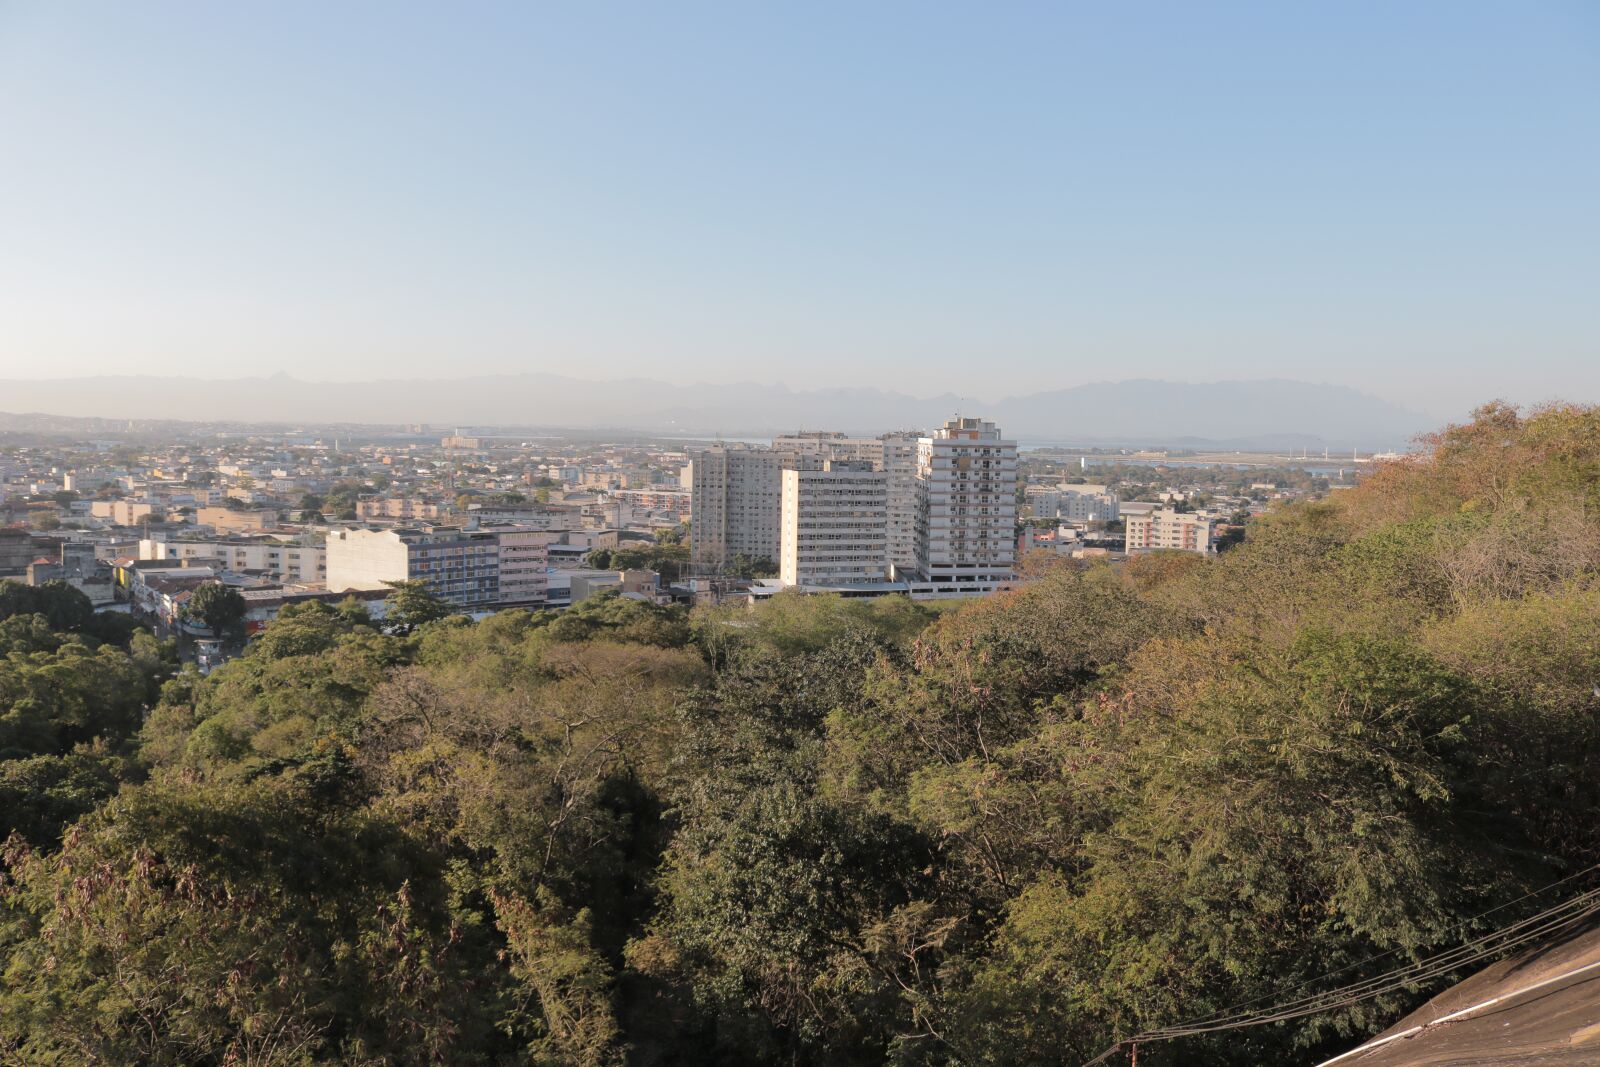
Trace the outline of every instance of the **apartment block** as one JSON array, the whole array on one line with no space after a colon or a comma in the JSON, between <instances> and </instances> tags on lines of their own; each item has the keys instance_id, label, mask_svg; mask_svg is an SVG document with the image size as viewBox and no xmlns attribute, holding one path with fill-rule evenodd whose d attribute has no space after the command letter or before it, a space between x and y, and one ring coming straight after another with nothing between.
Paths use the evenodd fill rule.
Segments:
<instances>
[{"instance_id":1,"label":"apartment block","mask_svg":"<svg viewBox=\"0 0 1600 1067\"><path fill-rule=\"evenodd\" d=\"M636 509L681 514L691 513L692 494L676 487L657 487L648 489L617 489L610 492L611 498L627 504Z\"/></svg>"},{"instance_id":2,"label":"apartment block","mask_svg":"<svg viewBox=\"0 0 1600 1067\"><path fill-rule=\"evenodd\" d=\"M382 498L366 498L358 500L355 510L359 519L368 521L386 519L410 522L435 520L445 516L448 510L433 502L406 497L386 497Z\"/></svg>"},{"instance_id":3,"label":"apartment block","mask_svg":"<svg viewBox=\"0 0 1600 1067\"><path fill-rule=\"evenodd\" d=\"M349 529L330 531L327 541L327 588L332 591L384 589L393 581L419 580L452 606L469 610L492 610L517 604L542 602L547 575L545 562L549 535L542 531L522 530L464 529L458 526L419 526L383 530Z\"/></svg>"},{"instance_id":4,"label":"apartment block","mask_svg":"<svg viewBox=\"0 0 1600 1067\"><path fill-rule=\"evenodd\" d=\"M821 469L782 470L780 578L785 586L831 586L884 582L888 576L888 476L870 460L823 459Z\"/></svg>"},{"instance_id":5,"label":"apartment block","mask_svg":"<svg viewBox=\"0 0 1600 1067\"><path fill-rule=\"evenodd\" d=\"M279 514L274 510L267 509L255 510L244 510L225 507L204 507L197 510L195 518L196 524L209 526L218 532L227 533L258 531L274 529L279 525Z\"/></svg>"},{"instance_id":6,"label":"apartment block","mask_svg":"<svg viewBox=\"0 0 1600 1067\"><path fill-rule=\"evenodd\" d=\"M138 558L142 560L170 560L215 562L224 570L236 572L265 572L280 581L307 584L322 583L326 578L326 551L322 545L307 545L271 539L231 540L186 540L176 541L145 539L139 542Z\"/></svg>"},{"instance_id":7,"label":"apartment block","mask_svg":"<svg viewBox=\"0 0 1600 1067\"><path fill-rule=\"evenodd\" d=\"M1181 512L1142 501L1121 504L1121 515L1126 531L1126 550L1130 553L1162 549L1207 553L1212 551L1215 520L1204 512Z\"/></svg>"},{"instance_id":8,"label":"apartment block","mask_svg":"<svg viewBox=\"0 0 1600 1067\"><path fill-rule=\"evenodd\" d=\"M156 512L155 504L145 501L132 501L124 500L104 501L96 500L91 503L90 513L92 517L110 521L113 525L132 526L143 522Z\"/></svg>"},{"instance_id":9,"label":"apartment block","mask_svg":"<svg viewBox=\"0 0 1600 1067\"><path fill-rule=\"evenodd\" d=\"M887 500L888 555L892 569L901 576L910 576L916 569L916 524L918 504L917 465L918 432L897 431L870 438L857 438L834 432L811 432L780 436L774 439L773 450L816 461L833 460L868 462L886 474Z\"/></svg>"},{"instance_id":10,"label":"apartment block","mask_svg":"<svg viewBox=\"0 0 1600 1067\"><path fill-rule=\"evenodd\" d=\"M1120 516L1120 501L1118 495L1102 485L1079 485L1065 484L1060 487L1058 502L1057 517L1075 522L1114 522Z\"/></svg>"},{"instance_id":11,"label":"apartment block","mask_svg":"<svg viewBox=\"0 0 1600 1067\"><path fill-rule=\"evenodd\" d=\"M763 449L716 446L691 453L689 468L691 500L691 559L698 567L723 567L735 554L777 561L781 550L782 469L796 465L796 455Z\"/></svg>"},{"instance_id":12,"label":"apartment block","mask_svg":"<svg viewBox=\"0 0 1600 1067\"><path fill-rule=\"evenodd\" d=\"M558 536L548 532L523 528L495 531L498 541L499 602L503 605L518 604L544 604L548 594L549 545Z\"/></svg>"},{"instance_id":13,"label":"apartment block","mask_svg":"<svg viewBox=\"0 0 1600 1067\"><path fill-rule=\"evenodd\" d=\"M1062 494L1060 488L1044 485L1027 485L1024 491L1026 503L1032 516L1036 518L1047 519L1058 517Z\"/></svg>"},{"instance_id":14,"label":"apartment block","mask_svg":"<svg viewBox=\"0 0 1600 1067\"><path fill-rule=\"evenodd\" d=\"M1012 579L1015 545L1017 443L1005 439L994 423L974 418L952 418L930 436L919 438L917 465L918 512L916 525L918 578L960 592L987 592Z\"/></svg>"},{"instance_id":15,"label":"apartment block","mask_svg":"<svg viewBox=\"0 0 1600 1067\"><path fill-rule=\"evenodd\" d=\"M37 556L31 531L20 527L0 527L0 576L16 577L25 574L30 564Z\"/></svg>"},{"instance_id":16,"label":"apartment block","mask_svg":"<svg viewBox=\"0 0 1600 1067\"><path fill-rule=\"evenodd\" d=\"M919 509L918 456L920 434L912 432L894 432L881 435L881 468L886 475L888 556L892 571L897 576L910 576L917 571L917 521Z\"/></svg>"}]
</instances>

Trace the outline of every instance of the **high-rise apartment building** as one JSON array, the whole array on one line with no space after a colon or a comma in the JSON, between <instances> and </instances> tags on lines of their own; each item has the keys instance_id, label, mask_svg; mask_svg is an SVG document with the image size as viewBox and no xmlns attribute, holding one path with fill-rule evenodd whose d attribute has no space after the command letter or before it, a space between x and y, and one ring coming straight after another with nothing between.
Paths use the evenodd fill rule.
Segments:
<instances>
[{"instance_id":1,"label":"high-rise apartment building","mask_svg":"<svg viewBox=\"0 0 1600 1067\"><path fill-rule=\"evenodd\" d=\"M882 465L887 481L888 558L894 575L900 578L909 577L917 572L917 520L919 508L918 457L919 432L894 432L881 435Z\"/></svg>"},{"instance_id":2,"label":"high-rise apartment building","mask_svg":"<svg viewBox=\"0 0 1600 1067\"><path fill-rule=\"evenodd\" d=\"M1126 551L1130 553L1162 549L1209 553L1212 549L1214 519L1204 512L1179 512L1171 508L1161 508L1152 503L1130 502L1121 504L1121 516L1126 530Z\"/></svg>"},{"instance_id":3,"label":"high-rise apartment building","mask_svg":"<svg viewBox=\"0 0 1600 1067\"><path fill-rule=\"evenodd\" d=\"M916 526L918 577L957 592L988 591L1011 579L1015 544L1017 446L1004 438L994 423L972 418L951 419L930 436L919 438L917 465L918 512Z\"/></svg>"},{"instance_id":4,"label":"high-rise apartment building","mask_svg":"<svg viewBox=\"0 0 1600 1067\"><path fill-rule=\"evenodd\" d=\"M688 472L691 512L691 560L697 567L720 568L736 555L777 562L781 548L781 471L790 468L821 468L820 454L720 445L690 453Z\"/></svg>"},{"instance_id":5,"label":"high-rise apartment building","mask_svg":"<svg viewBox=\"0 0 1600 1067\"><path fill-rule=\"evenodd\" d=\"M782 471L780 578L785 586L832 586L883 582L888 576L888 475L870 460L824 459L822 469L789 469Z\"/></svg>"},{"instance_id":6,"label":"high-rise apartment building","mask_svg":"<svg viewBox=\"0 0 1600 1067\"><path fill-rule=\"evenodd\" d=\"M918 502L917 477L917 445L921 433L900 431L869 438L850 437L842 433L812 432L780 436L773 441L773 450L818 460L868 461L886 474L888 557L895 574L908 578L916 570L916 522Z\"/></svg>"},{"instance_id":7,"label":"high-rise apartment building","mask_svg":"<svg viewBox=\"0 0 1600 1067\"><path fill-rule=\"evenodd\" d=\"M494 531L498 544L498 568L499 604L543 604L548 596L549 545L556 535L540 530L511 527Z\"/></svg>"}]
</instances>

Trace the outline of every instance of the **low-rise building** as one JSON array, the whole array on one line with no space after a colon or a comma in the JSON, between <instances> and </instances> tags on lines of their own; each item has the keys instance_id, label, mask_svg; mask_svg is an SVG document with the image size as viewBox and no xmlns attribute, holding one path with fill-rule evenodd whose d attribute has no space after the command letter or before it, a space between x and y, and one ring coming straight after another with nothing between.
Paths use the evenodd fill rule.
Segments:
<instances>
[{"instance_id":1,"label":"low-rise building","mask_svg":"<svg viewBox=\"0 0 1600 1067\"><path fill-rule=\"evenodd\" d=\"M279 524L279 515L275 510L269 509L252 510L223 507L204 507L197 510L195 520L196 524L209 526L220 533L253 532L275 529Z\"/></svg>"},{"instance_id":2,"label":"low-rise building","mask_svg":"<svg viewBox=\"0 0 1600 1067\"><path fill-rule=\"evenodd\" d=\"M539 604L545 600L547 581L546 547L550 536L542 531L422 525L381 530L355 528L330 531L327 540L327 589L332 592L386 589L391 582L420 580L450 605L467 610L491 610L521 604Z\"/></svg>"},{"instance_id":3,"label":"low-rise building","mask_svg":"<svg viewBox=\"0 0 1600 1067\"><path fill-rule=\"evenodd\" d=\"M0 528L0 576L22 576L36 557L33 535L28 529L20 527Z\"/></svg>"},{"instance_id":4,"label":"low-rise building","mask_svg":"<svg viewBox=\"0 0 1600 1067\"><path fill-rule=\"evenodd\" d=\"M158 511L153 503L141 501L117 500L106 501L96 500L91 503L90 513L92 517L106 520L116 526L132 526L140 524Z\"/></svg>"},{"instance_id":5,"label":"low-rise building","mask_svg":"<svg viewBox=\"0 0 1600 1067\"><path fill-rule=\"evenodd\" d=\"M357 502L356 511L358 518L364 521L381 520L385 519L409 522L436 520L445 516L448 509L429 501L406 497L387 497L383 498L364 498Z\"/></svg>"},{"instance_id":6,"label":"low-rise building","mask_svg":"<svg viewBox=\"0 0 1600 1067\"><path fill-rule=\"evenodd\" d=\"M326 579L326 555L324 547L273 538L240 538L201 540L168 540L142 539L139 545L139 558L146 560L173 559L191 561L214 560L227 570L264 572L284 582L319 583Z\"/></svg>"},{"instance_id":7,"label":"low-rise building","mask_svg":"<svg viewBox=\"0 0 1600 1067\"><path fill-rule=\"evenodd\" d=\"M1205 512L1180 512L1170 507L1162 508L1150 503L1130 502L1121 505L1121 516L1125 525L1126 551L1130 553L1162 549L1208 553L1212 551L1214 519Z\"/></svg>"},{"instance_id":8,"label":"low-rise building","mask_svg":"<svg viewBox=\"0 0 1600 1067\"><path fill-rule=\"evenodd\" d=\"M1060 486L1056 517L1073 522L1112 522L1118 520L1120 513L1120 501L1118 495L1102 485L1068 485Z\"/></svg>"}]
</instances>

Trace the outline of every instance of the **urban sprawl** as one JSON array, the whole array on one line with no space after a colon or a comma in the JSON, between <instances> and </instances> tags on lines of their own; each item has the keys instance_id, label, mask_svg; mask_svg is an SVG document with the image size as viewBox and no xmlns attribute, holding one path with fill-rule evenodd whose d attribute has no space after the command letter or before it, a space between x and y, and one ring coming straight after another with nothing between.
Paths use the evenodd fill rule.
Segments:
<instances>
[{"instance_id":1,"label":"urban sprawl","mask_svg":"<svg viewBox=\"0 0 1600 1067\"><path fill-rule=\"evenodd\" d=\"M857 437L835 432L799 432L763 442L627 442L433 432L419 426L390 432L167 431L156 446L132 433L97 441L18 433L0 452L0 577L36 585L61 580L84 592L99 609L130 611L168 632L201 640L211 635L187 607L196 590L210 582L235 588L245 601L244 631L259 632L287 603L358 599L377 615L397 583L416 582L462 613L564 607L606 591L663 604L760 600L785 590L936 599L985 595L1026 581L1037 560L1108 558L1160 549L1213 554L1237 536L1241 524L1276 500L1313 496L1353 484L1361 463L1263 457L1237 463L1121 450L1020 450L995 424L978 418L953 418L937 429Z\"/></svg>"}]
</instances>

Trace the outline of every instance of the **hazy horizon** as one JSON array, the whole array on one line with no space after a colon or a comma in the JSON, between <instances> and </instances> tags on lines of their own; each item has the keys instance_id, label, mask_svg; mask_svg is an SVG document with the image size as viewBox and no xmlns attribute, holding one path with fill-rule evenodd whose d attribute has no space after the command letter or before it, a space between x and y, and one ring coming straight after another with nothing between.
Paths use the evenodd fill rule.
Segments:
<instances>
[{"instance_id":1,"label":"hazy horizon","mask_svg":"<svg viewBox=\"0 0 1600 1067\"><path fill-rule=\"evenodd\" d=\"M1478 406L1503 400L1528 410L1552 403L1593 403L1591 396L1568 393L1510 395L1509 391L1476 397L1461 403L1435 402L1412 403L1358 383L1311 377L1275 376L1247 377L1202 376L1178 377L1087 377L1079 381L1059 384L1040 382L1037 387L1013 391L991 390L985 393L957 388L935 388L933 383L901 383L898 387L836 382L795 382L752 376L722 380L695 378L671 382L681 387L783 389L800 396L857 389L927 401L953 397L981 404L998 404L1016 398L1088 388L1139 383L1199 387L1239 384L1249 385L1279 382L1354 391L1415 414L1435 425L1464 421ZM101 379L168 379L201 385L285 379L310 386L343 386L371 383L393 384L466 383L479 379L527 376L550 376L600 386L639 382L667 382L667 376L648 372L607 374L543 370L539 368L380 375L324 374L232 366L214 373L165 373L113 369L80 374L43 373L0 374L0 380L34 383L90 381ZM0 397L0 411L19 412Z\"/></svg>"},{"instance_id":2,"label":"hazy horizon","mask_svg":"<svg viewBox=\"0 0 1600 1067\"><path fill-rule=\"evenodd\" d=\"M399 5L93 4L0 7L0 119L10 158L0 174L0 379L131 373L227 379L279 371L326 382L526 372L715 383L758 382L1000 397L1128 378L1209 382L1280 378L1346 385L1441 419L1483 401L1600 400L1600 217L1592 203L1600 178L1600 10L1591 5L1422 3L1386 9L1260 5L1012 5L979 11L906 5L756 8L481 4L465 11Z\"/></svg>"}]
</instances>

